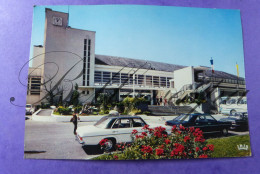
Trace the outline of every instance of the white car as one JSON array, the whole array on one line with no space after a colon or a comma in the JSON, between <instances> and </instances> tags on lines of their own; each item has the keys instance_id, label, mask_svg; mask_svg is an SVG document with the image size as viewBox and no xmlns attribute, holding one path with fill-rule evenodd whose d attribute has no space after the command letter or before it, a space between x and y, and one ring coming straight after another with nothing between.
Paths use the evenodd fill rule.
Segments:
<instances>
[{"instance_id":1,"label":"white car","mask_svg":"<svg viewBox=\"0 0 260 174\"><path fill-rule=\"evenodd\" d=\"M82 146L91 145L98 145L99 143L102 139L106 139L108 140L106 144L108 150L112 150L116 143L128 143L132 142L131 134L134 129L138 131L139 132L143 132L145 131L141 129L146 125L148 125L146 123L141 117L137 116L104 116L97 122L93 125L79 127L77 130L77 138L79 142ZM153 128L161 126L165 128L166 128L167 135L171 133L171 127L163 125L164 124L150 124L148 127Z\"/></svg>"},{"instance_id":2,"label":"white car","mask_svg":"<svg viewBox=\"0 0 260 174\"><path fill-rule=\"evenodd\" d=\"M33 104L26 104L26 116L28 114L32 115L33 114L35 110L33 106L31 105Z\"/></svg>"},{"instance_id":3,"label":"white car","mask_svg":"<svg viewBox=\"0 0 260 174\"><path fill-rule=\"evenodd\" d=\"M230 115L232 115L237 112L247 112L247 101L246 97L228 97L230 98L226 97L221 97L221 101L219 107L220 113Z\"/></svg>"}]
</instances>

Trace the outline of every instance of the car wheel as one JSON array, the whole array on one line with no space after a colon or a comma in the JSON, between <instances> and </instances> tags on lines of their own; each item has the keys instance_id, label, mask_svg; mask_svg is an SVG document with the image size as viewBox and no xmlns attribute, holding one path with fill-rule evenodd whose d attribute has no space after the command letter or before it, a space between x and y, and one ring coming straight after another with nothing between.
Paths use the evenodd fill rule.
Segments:
<instances>
[{"instance_id":1,"label":"car wheel","mask_svg":"<svg viewBox=\"0 0 260 174\"><path fill-rule=\"evenodd\" d=\"M113 139L107 139L107 143L106 141L104 150L107 151L113 151L115 148L116 141Z\"/></svg>"},{"instance_id":2,"label":"car wheel","mask_svg":"<svg viewBox=\"0 0 260 174\"><path fill-rule=\"evenodd\" d=\"M223 128L222 131L222 135L227 136L228 134L228 129L227 128Z\"/></svg>"},{"instance_id":3,"label":"car wheel","mask_svg":"<svg viewBox=\"0 0 260 174\"><path fill-rule=\"evenodd\" d=\"M235 112L236 114L236 109L235 111L234 109L230 111L230 115L234 115Z\"/></svg>"}]
</instances>

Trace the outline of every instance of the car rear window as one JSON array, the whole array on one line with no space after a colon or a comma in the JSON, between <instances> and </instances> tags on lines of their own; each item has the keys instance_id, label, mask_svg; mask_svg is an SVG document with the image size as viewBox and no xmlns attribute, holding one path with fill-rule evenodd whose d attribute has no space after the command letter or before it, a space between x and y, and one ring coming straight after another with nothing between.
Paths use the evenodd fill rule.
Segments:
<instances>
[{"instance_id":1,"label":"car rear window","mask_svg":"<svg viewBox=\"0 0 260 174\"><path fill-rule=\"evenodd\" d=\"M182 115L181 115L175 118L174 120L177 121L189 121L191 117L191 115L188 115L184 114Z\"/></svg>"},{"instance_id":2,"label":"car rear window","mask_svg":"<svg viewBox=\"0 0 260 174\"><path fill-rule=\"evenodd\" d=\"M102 128L106 128L108 124L108 123L112 120L106 117L101 118L98 122L97 121L94 125L94 126Z\"/></svg>"}]
</instances>

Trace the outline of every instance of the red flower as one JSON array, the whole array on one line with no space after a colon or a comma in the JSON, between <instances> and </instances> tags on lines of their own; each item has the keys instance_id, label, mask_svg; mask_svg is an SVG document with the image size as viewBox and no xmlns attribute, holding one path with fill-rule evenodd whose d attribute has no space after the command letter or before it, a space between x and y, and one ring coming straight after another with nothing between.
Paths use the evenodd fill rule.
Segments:
<instances>
[{"instance_id":1,"label":"red flower","mask_svg":"<svg viewBox=\"0 0 260 174\"><path fill-rule=\"evenodd\" d=\"M208 145L207 146L210 151L214 151L214 145L212 144Z\"/></svg>"},{"instance_id":2,"label":"red flower","mask_svg":"<svg viewBox=\"0 0 260 174\"><path fill-rule=\"evenodd\" d=\"M159 148L157 149L156 150L156 155L160 156L163 155L164 151L163 149Z\"/></svg>"},{"instance_id":3,"label":"red flower","mask_svg":"<svg viewBox=\"0 0 260 174\"><path fill-rule=\"evenodd\" d=\"M164 145L157 146L160 148L163 149L164 147Z\"/></svg>"},{"instance_id":4,"label":"red flower","mask_svg":"<svg viewBox=\"0 0 260 174\"><path fill-rule=\"evenodd\" d=\"M141 151L144 153L148 153L152 154L153 150L152 147L143 145Z\"/></svg>"},{"instance_id":5,"label":"red flower","mask_svg":"<svg viewBox=\"0 0 260 174\"><path fill-rule=\"evenodd\" d=\"M167 134L163 134L163 137L166 138L167 136Z\"/></svg>"},{"instance_id":6,"label":"red flower","mask_svg":"<svg viewBox=\"0 0 260 174\"><path fill-rule=\"evenodd\" d=\"M156 126L155 131L161 132L161 133L165 131L165 128L161 126L158 127L157 128Z\"/></svg>"},{"instance_id":7,"label":"red flower","mask_svg":"<svg viewBox=\"0 0 260 174\"><path fill-rule=\"evenodd\" d=\"M154 136L159 138L163 136L162 135L160 132L156 131L155 133L154 131Z\"/></svg>"},{"instance_id":8,"label":"red flower","mask_svg":"<svg viewBox=\"0 0 260 174\"><path fill-rule=\"evenodd\" d=\"M185 130L185 127L181 125L179 126L180 130Z\"/></svg>"},{"instance_id":9,"label":"red flower","mask_svg":"<svg viewBox=\"0 0 260 174\"><path fill-rule=\"evenodd\" d=\"M208 158L208 155L204 154L203 154L198 157L200 158Z\"/></svg>"},{"instance_id":10,"label":"red flower","mask_svg":"<svg viewBox=\"0 0 260 174\"><path fill-rule=\"evenodd\" d=\"M176 128L176 125L173 125L172 130L174 133L177 129Z\"/></svg>"},{"instance_id":11,"label":"red flower","mask_svg":"<svg viewBox=\"0 0 260 174\"><path fill-rule=\"evenodd\" d=\"M137 134L138 132L135 128L132 132L132 134Z\"/></svg>"},{"instance_id":12,"label":"red flower","mask_svg":"<svg viewBox=\"0 0 260 174\"><path fill-rule=\"evenodd\" d=\"M151 134L154 130L150 128L148 128L149 133Z\"/></svg>"},{"instance_id":13,"label":"red flower","mask_svg":"<svg viewBox=\"0 0 260 174\"><path fill-rule=\"evenodd\" d=\"M142 134L143 136L147 136L147 133L146 132L142 132Z\"/></svg>"},{"instance_id":14,"label":"red flower","mask_svg":"<svg viewBox=\"0 0 260 174\"><path fill-rule=\"evenodd\" d=\"M204 142L206 140L204 139L200 136L195 138L195 142Z\"/></svg>"},{"instance_id":15,"label":"red flower","mask_svg":"<svg viewBox=\"0 0 260 174\"><path fill-rule=\"evenodd\" d=\"M205 151L209 148L205 147L202 147L204 148L201 150Z\"/></svg>"},{"instance_id":16,"label":"red flower","mask_svg":"<svg viewBox=\"0 0 260 174\"><path fill-rule=\"evenodd\" d=\"M118 160L118 156L116 155L114 155L114 159L117 160Z\"/></svg>"},{"instance_id":17,"label":"red flower","mask_svg":"<svg viewBox=\"0 0 260 174\"><path fill-rule=\"evenodd\" d=\"M102 146L106 144L105 143L109 140L105 139L103 139L98 143Z\"/></svg>"},{"instance_id":18,"label":"red flower","mask_svg":"<svg viewBox=\"0 0 260 174\"><path fill-rule=\"evenodd\" d=\"M181 134L181 131L178 130L177 133L180 134Z\"/></svg>"},{"instance_id":19,"label":"red flower","mask_svg":"<svg viewBox=\"0 0 260 174\"><path fill-rule=\"evenodd\" d=\"M196 147L196 152L197 152L201 149L199 147Z\"/></svg>"},{"instance_id":20,"label":"red flower","mask_svg":"<svg viewBox=\"0 0 260 174\"><path fill-rule=\"evenodd\" d=\"M165 143L168 144L172 142L168 139L165 139Z\"/></svg>"},{"instance_id":21,"label":"red flower","mask_svg":"<svg viewBox=\"0 0 260 174\"><path fill-rule=\"evenodd\" d=\"M165 130L165 128L160 126L161 127L156 127L154 130L154 136L160 138L161 138Z\"/></svg>"},{"instance_id":22,"label":"red flower","mask_svg":"<svg viewBox=\"0 0 260 174\"><path fill-rule=\"evenodd\" d=\"M194 127L190 127L189 130L191 132L193 132L195 130Z\"/></svg>"},{"instance_id":23,"label":"red flower","mask_svg":"<svg viewBox=\"0 0 260 174\"><path fill-rule=\"evenodd\" d=\"M198 128L196 128L195 131L196 132L200 131L200 129Z\"/></svg>"},{"instance_id":24,"label":"red flower","mask_svg":"<svg viewBox=\"0 0 260 174\"><path fill-rule=\"evenodd\" d=\"M145 137L142 135L136 135L136 138L141 138L141 139Z\"/></svg>"},{"instance_id":25,"label":"red flower","mask_svg":"<svg viewBox=\"0 0 260 174\"><path fill-rule=\"evenodd\" d=\"M148 130L149 129L149 125L145 125L142 129L147 129Z\"/></svg>"},{"instance_id":26,"label":"red flower","mask_svg":"<svg viewBox=\"0 0 260 174\"><path fill-rule=\"evenodd\" d=\"M185 136L184 138L184 142L186 142L191 139L190 138L189 136Z\"/></svg>"},{"instance_id":27,"label":"red flower","mask_svg":"<svg viewBox=\"0 0 260 174\"><path fill-rule=\"evenodd\" d=\"M185 147L183 145L176 143L174 144L175 148L171 153L171 156L184 154L185 155L183 152L184 152Z\"/></svg>"},{"instance_id":28,"label":"red flower","mask_svg":"<svg viewBox=\"0 0 260 174\"><path fill-rule=\"evenodd\" d=\"M199 128L195 129L195 132L193 132L193 135L197 137L203 136L203 132L201 130L199 130ZM198 130L197 129L198 129ZM197 130L197 131L196 130Z\"/></svg>"}]
</instances>

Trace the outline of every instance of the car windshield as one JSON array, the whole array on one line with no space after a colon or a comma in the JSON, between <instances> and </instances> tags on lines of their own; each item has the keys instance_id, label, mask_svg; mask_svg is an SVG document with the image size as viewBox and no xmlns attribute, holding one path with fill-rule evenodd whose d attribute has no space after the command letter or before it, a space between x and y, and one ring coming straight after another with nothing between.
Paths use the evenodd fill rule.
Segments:
<instances>
[{"instance_id":1,"label":"car windshield","mask_svg":"<svg viewBox=\"0 0 260 174\"><path fill-rule=\"evenodd\" d=\"M30 107L32 106L27 104L26 107Z\"/></svg>"},{"instance_id":2,"label":"car windshield","mask_svg":"<svg viewBox=\"0 0 260 174\"><path fill-rule=\"evenodd\" d=\"M236 104L237 100L235 99L230 99L225 103L228 104Z\"/></svg>"},{"instance_id":3,"label":"car windshield","mask_svg":"<svg viewBox=\"0 0 260 174\"><path fill-rule=\"evenodd\" d=\"M240 104L247 104L247 101L242 99L239 99L237 103Z\"/></svg>"},{"instance_id":4,"label":"car windshield","mask_svg":"<svg viewBox=\"0 0 260 174\"><path fill-rule=\"evenodd\" d=\"M179 116L174 119L176 121L189 121L191 117L191 115L190 115L183 114Z\"/></svg>"},{"instance_id":5,"label":"car windshield","mask_svg":"<svg viewBox=\"0 0 260 174\"><path fill-rule=\"evenodd\" d=\"M108 117L104 117L102 118L97 122L93 125L100 128L106 128L106 127L111 120L112 119L106 118Z\"/></svg>"}]
</instances>

